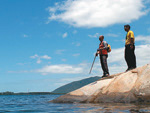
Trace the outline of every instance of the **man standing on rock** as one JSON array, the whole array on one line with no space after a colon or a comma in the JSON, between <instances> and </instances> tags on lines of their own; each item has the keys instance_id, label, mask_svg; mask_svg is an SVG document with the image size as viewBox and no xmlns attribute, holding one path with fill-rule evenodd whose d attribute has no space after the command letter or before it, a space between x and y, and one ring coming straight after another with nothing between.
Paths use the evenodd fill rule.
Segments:
<instances>
[{"instance_id":1,"label":"man standing on rock","mask_svg":"<svg viewBox=\"0 0 150 113\"><path fill-rule=\"evenodd\" d=\"M101 77L105 77L109 76L109 72L107 62L108 54L107 50L108 48L107 44L108 45L106 41L102 41L104 40L104 36L102 34L100 37L99 35L100 44L99 45L99 49L98 47L96 55L97 57L99 53L100 57L100 61L103 72L103 76Z\"/></svg>"},{"instance_id":2,"label":"man standing on rock","mask_svg":"<svg viewBox=\"0 0 150 113\"><path fill-rule=\"evenodd\" d=\"M126 71L132 70L132 69L136 68L136 57L134 51L135 51L135 47L134 42L135 44L135 39L133 31L130 30L130 25L124 25L124 29L127 33L126 35L125 48L125 59L128 67Z\"/></svg>"}]
</instances>

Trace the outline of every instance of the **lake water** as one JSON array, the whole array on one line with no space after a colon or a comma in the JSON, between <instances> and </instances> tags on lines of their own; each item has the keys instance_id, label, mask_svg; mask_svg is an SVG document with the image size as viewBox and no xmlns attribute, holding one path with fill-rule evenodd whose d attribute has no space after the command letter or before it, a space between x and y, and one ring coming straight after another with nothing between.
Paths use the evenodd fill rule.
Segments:
<instances>
[{"instance_id":1,"label":"lake water","mask_svg":"<svg viewBox=\"0 0 150 113\"><path fill-rule=\"evenodd\" d=\"M144 105L126 104L61 104L51 103L47 102L49 101L56 98L60 96L61 95L13 95L1 96L0 94L0 113L5 113L9 112L14 113L25 113L23 112L29 113L27 112L34 113L75 113L73 112L78 113L150 113L150 105Z\"/></svg>"}]
</instances>

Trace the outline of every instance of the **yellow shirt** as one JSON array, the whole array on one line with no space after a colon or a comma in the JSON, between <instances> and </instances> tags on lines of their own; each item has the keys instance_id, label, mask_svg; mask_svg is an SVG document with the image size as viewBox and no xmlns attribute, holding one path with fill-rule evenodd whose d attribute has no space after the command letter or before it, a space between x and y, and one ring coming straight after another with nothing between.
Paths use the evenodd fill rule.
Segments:
<instances>
[{"instance_id":1,"label":"yellow shirt","mask_svg":"<svg viewBox=\"0 0 150 113\"><path fill-rule=\"evenodd\" d=\"M125 45L131 44L131 38L133 38L135 43L135 39L134 35L133 31L128 31L127 36L126 34L126 38Z\"/></svg>"}]
</instances>

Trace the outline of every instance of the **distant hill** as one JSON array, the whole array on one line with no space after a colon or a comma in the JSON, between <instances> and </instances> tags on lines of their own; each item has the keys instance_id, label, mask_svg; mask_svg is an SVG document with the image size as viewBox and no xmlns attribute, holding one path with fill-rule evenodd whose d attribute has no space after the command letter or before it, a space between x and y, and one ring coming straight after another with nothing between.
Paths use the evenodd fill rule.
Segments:
<instances>
[{"instance_id":1,"label":"distant hill","mask_svg":"<svg viewBox=\"0 0 150 113\"><path fill-rule=\"evenodd\" d=\"M65 85L58 88L51 92L54 93L67 93L73 91L86 85L96 81L100 79L102 77L94 76L96 77L92 77L80 80L81 81L75 81Z\"/></svg>"}]
</instances>

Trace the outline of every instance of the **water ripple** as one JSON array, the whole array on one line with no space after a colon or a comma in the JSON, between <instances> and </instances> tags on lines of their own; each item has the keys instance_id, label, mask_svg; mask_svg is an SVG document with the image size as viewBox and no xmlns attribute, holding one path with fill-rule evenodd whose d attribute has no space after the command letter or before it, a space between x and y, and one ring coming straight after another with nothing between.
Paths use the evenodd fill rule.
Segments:
<instances>
[{"instance_id":1,"label":"water ripple","mask_svg":"<svg viewBox=\"0 0 150 113\"><path fill-rule=\"evenodd\" d=\"M56 98L61 95L12 95L10 96L6 95L8 96L0 96L0 113L5 113L9 112L14 113L32 112L39 113L60 113L72 113L77 112L77 113L81 112L86 113L120 113L150 113L150 106L149 104L145 105L133 104L76 104L61 104L51 103L47 102L49 101Z\"/></svg>"}]
</instances>

